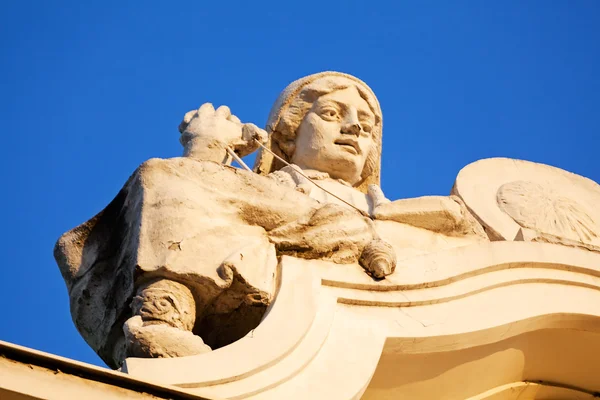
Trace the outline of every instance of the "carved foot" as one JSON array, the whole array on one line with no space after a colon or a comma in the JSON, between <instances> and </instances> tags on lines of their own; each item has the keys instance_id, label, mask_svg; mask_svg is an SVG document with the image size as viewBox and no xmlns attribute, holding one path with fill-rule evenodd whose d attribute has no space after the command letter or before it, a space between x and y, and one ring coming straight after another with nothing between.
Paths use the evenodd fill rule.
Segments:
<instances>
[{"instance_id":1,"label":"carved foot","mask_svg":"<svg viewBox=\"0 0 600 400\"><path fill-rule=\"evenodd\" d=\"M205 353L211 351L210 347L204 343L202 339L191 332L182 330L165 324L157 324L145 325L141 316L134 316L124 323L124 330L126 342L127 356L132 357L154 358L177 357L193 355Z\"/></svg>"}]
</instances>

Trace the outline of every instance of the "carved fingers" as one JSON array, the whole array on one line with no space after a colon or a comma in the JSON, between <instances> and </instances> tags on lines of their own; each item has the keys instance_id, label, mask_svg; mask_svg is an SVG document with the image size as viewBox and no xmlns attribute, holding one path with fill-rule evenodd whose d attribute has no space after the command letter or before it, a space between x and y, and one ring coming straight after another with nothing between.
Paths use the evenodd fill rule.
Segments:
<instances>
[{"instance_id":1,"label":"carved fingers","mask_svg":"<svg viewBox=\"0 0 600 400\"><path fill-rule=\"evenodd\" d=\"M211 103L205 103L197 109L186 113L179 127L181 134L181 143L186 147L192 143L211 146L215 143L220 143L220 147L231 147L239 156L244 156L256 150L260 145L255 141L265 142L267 137L267 133L253 124L248 123L246 124L242 123L238 117L232 114L230 108L224 105L215 109Z\"/></svg>"},{"instance_id":2,"label":"carved fingers","mask_svg":"<svg viewBox=\"0 0 600 400\"><path fill-rule=\"evenodd\" d=\"M223 105L219 107L218 107L214 113L215 117L229 119L230 116L231 118L231 111L229 107L224 105Z\"/></svg>"},{"instance_id":3,"label":"carved fingers","mask_svg":"<svg viewBox=\"0 0 600 400\"><path fill-rule=\"evenodd\" d=\"M208 117L212 116L215 112L214 106L210 103L203 103L198 110L198 116L201 117Z\"/></svg>"},{"instance_id":4,"label":"carved fingers","mask_svg":"<svg viewBox=\"0 0 600 400\"><path fill-rule=\"evenodd\" d=\"M247 123L242 125L242 137L240 142L236 145L234 145L234 149L239 155L243 156L249 154L258 149L259 145L260 144L256 142L265 143L268 135L266 131L251 123Z\"/></svg>"}]
</instances>

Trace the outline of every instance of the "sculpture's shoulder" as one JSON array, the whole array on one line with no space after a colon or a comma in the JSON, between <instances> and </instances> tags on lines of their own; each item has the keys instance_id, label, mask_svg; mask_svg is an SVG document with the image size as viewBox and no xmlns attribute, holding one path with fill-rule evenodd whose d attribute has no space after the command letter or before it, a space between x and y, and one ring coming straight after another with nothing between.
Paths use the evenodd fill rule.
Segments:
<instances>
[{"instance_id":1,"label":"sculpture's shoulder","mask_svg":"<svg viewBox=\"0 0 600 400\"><path fill-rule=\"evenodd\" d=\"M147 160L138 167L132 176L141 180L144 184L149 183L155 183L166 177L175 177L183 179L196 179L201 178L202 181L211 180L216 180L221 182L218 186L227 186L231 180L236 180L239 173L243 174L256 175L227 165L211 161L198 160L187 157L176 157L167 159L155 158ZM261 176L255 176L253 182L259 182L264 181Z\"/></svg>"},{"instance_id":2,"label":"sculpture's shoulder","mask_svg":"<svg viewBox=\"0 0 600 400\"><path fill-rule=\"evenodd\" d=\"M184 215L193 214L199 225L202 219L210 219L212 225L214 221L222 221L222 231L232 226L254 226L269 230L296 219L319 206L316 201L294 189L292 183L284 181L285 177L269 177L210 161L200 161L185 157L167 159L153 158L144 162L135 170L115 197L104 209L87 221L61 235L54 248L54 255L68 286L75 279L83 275L94 262L82 258L83 253L117 252L117 248L110 250L111 246L121 246L130 237L137 237L140 223L147 224L150 219L167 216L172 230L175 222Z\"/></svg>"}]
</instances>

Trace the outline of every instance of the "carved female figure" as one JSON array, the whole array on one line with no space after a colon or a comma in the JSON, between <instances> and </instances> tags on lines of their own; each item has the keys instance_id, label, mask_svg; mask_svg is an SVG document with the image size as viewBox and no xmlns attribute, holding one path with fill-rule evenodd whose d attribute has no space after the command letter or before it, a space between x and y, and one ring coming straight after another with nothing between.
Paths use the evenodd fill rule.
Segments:
<instances>
[{"instance_id":1,"label":"carved female figure","mask_svg":"<svg viewBox=\"0 0 600 400\"><path fill-rule=\"evenodd\" d=\"M379 186L382 127L382 114L376 96L364 82L347 74L327 72L305 77L289 85L279 97L270 114L266 132L251 124L242 124L225 105L215 109L208 103L186 114L180 128L185 157L167 160L149 160L135 172L118 196L102 213L59 238L54 254L69 288L73 318L82 335L109 365L118 366L126 356L169 357L200 353L221 346L241 337L258 324L275 291L278 254L350 264L360 264L377 279L393 272L396 258L486 240L485 233L458 198L438 196L393 201L386 200ZM228 167L231 149L241 157L259 148L264 143L253 173Z\"/></svg>"}]
</instances>

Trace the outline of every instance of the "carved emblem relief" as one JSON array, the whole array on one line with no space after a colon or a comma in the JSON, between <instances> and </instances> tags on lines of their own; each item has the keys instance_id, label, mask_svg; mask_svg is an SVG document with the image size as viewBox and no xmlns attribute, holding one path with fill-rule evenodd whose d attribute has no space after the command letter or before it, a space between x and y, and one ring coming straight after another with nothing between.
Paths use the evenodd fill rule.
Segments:
<instances>
[{"instance_id":1,"label":"carved emblem relief","mask_svg":"<svg viewBox=\"0 0 600 400\"><path fill-rule=\"evenodd\" d=\"M503 158L494 158L475 162L461 169L452 192L460 197L483 225L488 236L493 240L545 242L600 252L600 210L597 206L600 202L600 185L592 180L556 167L527 161Z\"/></svg>"},{"instance_id":2,"label":"carved emblem relief","mask_svg":"<svg viewBox=\"0 0 600 400\"><path fill-rule=\"evenodd\" d=\"M527 181L514 181L502 185L497 192L497 201L500 208L522 227L559 237L586 243L590 243L597 238L599 230L597 224L583 205L574 200L538 183Z\"/></svg>"}]
</instances>

